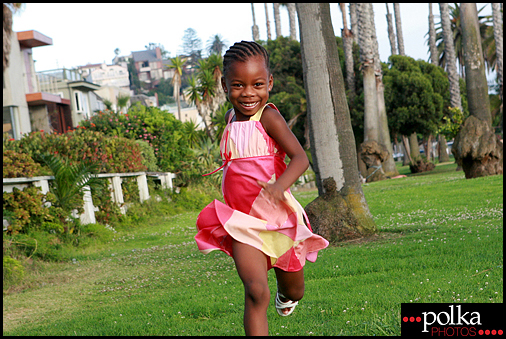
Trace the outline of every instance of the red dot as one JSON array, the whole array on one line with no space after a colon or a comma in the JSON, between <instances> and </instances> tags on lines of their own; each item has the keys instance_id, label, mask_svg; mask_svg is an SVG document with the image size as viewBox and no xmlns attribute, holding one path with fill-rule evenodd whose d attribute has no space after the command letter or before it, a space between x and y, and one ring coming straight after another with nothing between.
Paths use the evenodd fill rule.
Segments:
<instances>
[{"instance_id":1,"label":"red dot","mask_svg":"<svg viewBox=\"0 0 506 339\"><path fill-rule=\"evenodd\" d=\"M478 334L479 332L479 335L483 335L484 331L483 330L479 330Z\"/></svg>"},{"instance_id":2,"label":"red dot","mask_svg":"<svg viewBox=\"0 0 506 339\"><path fill-rule=\"evenodd\" d=\"M415 320L415 318L414 317L410 317L410 320L409 318L410 322L414 322Z\"/></svg>"},{"instance_id":3,"label":"red dot","mask_svg":"<svg viewBox=\"0 0 506 339\"><path fill-rule=\"evenodd\" d=\"M486 335L489 335L490 333L489 329L488 331L487 329L485 332Z\"/></svg>"},{"instance_id":4,"label":"red dot","mask_svg":"<svg viewBox=\"0 0 506 339\"><path fill-rule=\"evenodd\" d=\"M498 330L498 335L502 335L503 333L503 331L502 330Z\"/></svg>"},{"instance_id":5,"label":"red dot","mask_svg":"<svg viewBox=\"0 0 506 339\"><path fill-rule=\"evenodd\" d=\"M408 317L404 317L403 320L404 322L408 322L409 321Z\"/></svg>"},{"instance_id":6,"label":"red dot","mask_svg":"<svg viewBox=\"0 0 506 339\"><path fill-rule=\"evenodd\" d=\"M416 322L421 322L421 317L417 317L416 320Z\"/></svg>"},{"instance_id":7,"label":"red dot","mask_svg":"<svg viewBox=\"0 0 506 339\"><path fill-rule=\"evenodd\" d=\"M497 331L496 333L496 330L492 330L491 333L492 335L496 335Z\"/></svg>"}]
</instances>

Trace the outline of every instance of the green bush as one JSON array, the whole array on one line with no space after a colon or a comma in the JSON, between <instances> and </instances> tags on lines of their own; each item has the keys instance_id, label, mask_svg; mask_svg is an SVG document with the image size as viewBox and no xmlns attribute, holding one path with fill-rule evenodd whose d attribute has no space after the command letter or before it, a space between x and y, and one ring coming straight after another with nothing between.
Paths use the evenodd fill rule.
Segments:
<instances>
[{"instance_id":1,"label":"green bush","mask_svg":"<svg viewBox=\"0 0 506 339\"><path fill-rule=\"evenodd\" d=\"M135 143L139 145L141 150L142 158L142 164L146 167L147 171L151 172L155 172L160 171L160 170L157 164L157 161L154 150L150 145L148 142L141 140L136 140Z\"/></svg>"},{"instance_id":2,"label":"green bush","mask_svg":"<svg viewBox=\"0 0 506 339\"><path fill-rule=\"evenodd\" d=\"M25 274L25 270L22 264L18 260L14 259L9 256L3 255L3 277L4 289L8 285L14 285L20 282L23 278Z\"/></svg>"},{"instance_id":3,"label":"green bush","mask_svg":"<svg viewBox=\"0 0 506 339\"><path fill-rule=\"evenodd\" d=\"M48 174L47 171L44 171L39 163L35 162L30 155L17 152L13 150L4 149L3 156L3 178L9 178L30 177L39 176Z\"/></svg>"}]
</instances>

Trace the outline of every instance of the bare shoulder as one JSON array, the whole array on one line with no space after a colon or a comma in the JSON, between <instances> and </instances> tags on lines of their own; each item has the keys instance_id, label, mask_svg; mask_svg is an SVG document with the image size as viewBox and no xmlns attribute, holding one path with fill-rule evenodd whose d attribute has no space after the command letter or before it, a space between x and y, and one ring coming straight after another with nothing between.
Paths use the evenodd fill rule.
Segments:
<instances>
[{"instance_id":1,"label":"bare shoulder","mask_svg":"<svg viewBox=\"0 0 506 339\"><path fill-rule=\"evenodd\" d=\"M272 134L276 131L282 130L286 127L288 130L288 127L284 118L278 111L269 106L267 106L264 110L261 117L260 121L264 128L267 133L272 136Z\"/></svg>"}]
</instances>

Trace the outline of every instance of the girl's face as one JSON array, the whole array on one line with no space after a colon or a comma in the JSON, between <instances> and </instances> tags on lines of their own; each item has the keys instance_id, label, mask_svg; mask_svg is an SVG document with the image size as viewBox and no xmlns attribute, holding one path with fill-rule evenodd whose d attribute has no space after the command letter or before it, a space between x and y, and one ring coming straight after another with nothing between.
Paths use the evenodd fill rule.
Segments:
<instances>
[{"instance_id":1,"label":"girl's face","mask_svg":"<svg viewBox=\"0 0 506 339\"><path fill-rule=\"evenodd\" d=\"M232 63L227 73L226 78L222 78L222 86L234 108L237 121L246 121L268 102L269 92L272 88L273 84L273 77L269 72L265 65L265 60L261 57L252 57L245 62L237 61Z\"/></svg>"}]
</instances>

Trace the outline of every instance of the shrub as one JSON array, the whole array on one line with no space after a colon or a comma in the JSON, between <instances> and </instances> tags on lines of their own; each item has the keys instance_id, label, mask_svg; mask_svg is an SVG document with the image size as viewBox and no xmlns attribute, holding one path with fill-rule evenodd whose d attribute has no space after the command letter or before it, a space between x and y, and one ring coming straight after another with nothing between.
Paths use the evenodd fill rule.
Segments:
<instances>
[{"instance_id":1,"label":"shrub","mask_svg":"<svg viewBox=\"0 0 506 339\"><path fill-rule=\"evenodd\" d=\"M3 178L8 178L31 177L38 176L47 174L47 171L43 171L42 166L34 161L31 156L11 150L4 150L3 155Z\"/></svg>"},{"instance_id":2,"label":"shrub","mask_svg":"<svg viewBox=\"0 0 506 339\"><path fill-rule=\"evenodd\" d=\"M25 270L22 264L18 260L14 259L9 256L3 256L3 275L4 289L8 285L14 285L20 282L23 278L25 274Z\"/></svg>"}]
</instances>

